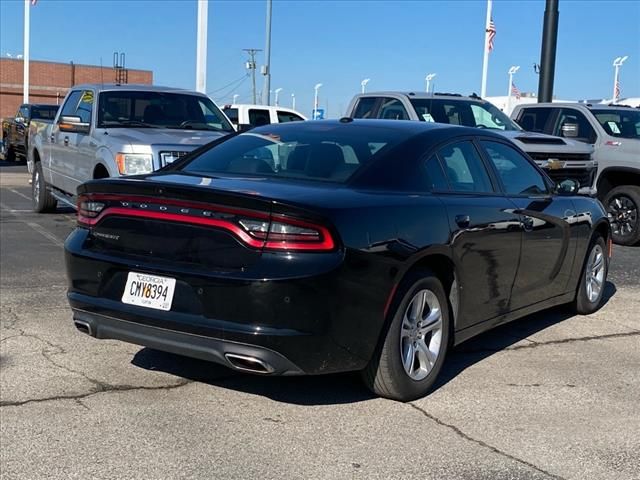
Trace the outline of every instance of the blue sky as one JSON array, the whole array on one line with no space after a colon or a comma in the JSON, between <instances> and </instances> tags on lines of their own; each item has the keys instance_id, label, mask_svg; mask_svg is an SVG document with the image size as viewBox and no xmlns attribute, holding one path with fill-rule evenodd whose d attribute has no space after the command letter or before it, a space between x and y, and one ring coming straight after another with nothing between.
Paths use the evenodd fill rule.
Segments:
<instances>
[{"instance_id":1,"label":"blue sky","mask_svg":"<svg viewBox=\"0 0 640 480\"><path fill-rule=\"evenodd\" d=\"M372 78L367 90L423 90L425 73L436 72L435 91L470 93L480 91L486 1L481 0L439 1L353 1L273 0L272 89L282 87L281 104L289 105L294 91L298 110L309 115L313 103L313 85L321 81L320 102L333 117L343 113L363 78ZM195 87L196 1L192 0L40 0L31 11L31 59L94 64L111 64L114 51L126 51L128 67L154 70L154 83L189 88ZM622 96L640 96L640 0L560 0L560 24L554 94L565 99L611 97L614 57L630 55L621 72ZM209 20L207 87L211 97L220 103L230 102L233 94L238 92L241 101L250 101L251 89L250 78L221 89L246 74L244 48L265 48L265 0L209 1ZM537 77L531 65L539 61L544 0L513 1L495 0L492 12L498 33L489 66L488 95L505 95L508 87L507 69L512 65L522 65L514 80L520 91L537 91ZM22 53L23 2L19 0L0 0L0 55ZM261 89L263 78L258 74L258 85Z\"/></svg>"}]
</instances>

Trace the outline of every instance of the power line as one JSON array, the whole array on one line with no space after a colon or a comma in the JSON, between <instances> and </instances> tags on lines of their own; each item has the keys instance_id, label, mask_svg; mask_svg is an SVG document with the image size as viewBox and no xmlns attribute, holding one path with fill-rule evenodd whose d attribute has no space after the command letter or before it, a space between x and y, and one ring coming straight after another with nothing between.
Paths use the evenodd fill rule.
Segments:
<instances>
[{"instance_id":1,"label":"power line","mask_svg":"<svg viewBox=\"0 0 640 480\"><path fill-rule=\"evenodd\" d=\"M221 87L217 89L207 92L207 95L210 95L226 89L231 86L239 82L240 82L248 77L248 74L245 73L244 75L234 80L228 84Z\"/></svg>"}]
</instances>

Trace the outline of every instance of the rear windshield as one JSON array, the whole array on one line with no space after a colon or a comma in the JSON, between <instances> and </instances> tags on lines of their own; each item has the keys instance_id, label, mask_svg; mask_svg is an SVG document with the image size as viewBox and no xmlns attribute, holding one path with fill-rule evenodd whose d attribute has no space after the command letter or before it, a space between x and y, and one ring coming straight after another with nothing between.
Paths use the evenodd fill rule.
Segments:
<instances>
[{"instance_id":1,"label":"rear windshield","mask_svg":"<svg viewBox=\"0 0 640 480\"><path fill-rule=\"evenodd\" d=\"M640 139L640 110L631 110L613 109L611 110L594 110L592 111L597 120L605 131L610 135L616 137L634 139Z\"/></svg>"},{"instance_id":2,"label":"rear windshield","mask_svg":"<svg viewBox=\"0 0 640 480\"><path fill-rule=\"evenodd\" d=\"M33 106L31 112L31 119L54 119L56 114L59 107L56 105L46 106Z\"/></svg>"},{"instance_id":3,"label":"rear windshield","mask_svg":"<svg viewBox=\"0 0 640 480\"><path fill-rule=\"evenodd\" d=\"M272 177L280 179L299 179L341 183L345 182L366 164L405 139L406 134L381 128L316 126L306 129L301 122L297 124L300 128L295 128L289 123L278 126L255 129L231 138L213 147L180 168L183 171L212 176L223 174L249 176Z\"/></svg>"}]
</instances>

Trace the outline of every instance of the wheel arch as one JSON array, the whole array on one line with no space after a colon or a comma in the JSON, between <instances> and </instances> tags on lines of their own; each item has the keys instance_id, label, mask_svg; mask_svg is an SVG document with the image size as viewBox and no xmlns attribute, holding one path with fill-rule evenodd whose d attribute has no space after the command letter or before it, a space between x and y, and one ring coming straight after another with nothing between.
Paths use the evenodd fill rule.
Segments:
<instances>
[{"instance_id":1,"label":"wheel arch","mask_svg":"<svg viewBox=\"0 0 640 480\"><path fill-rule=\"evenodd\" d=\"M615 187L626 185L633 185L640 186L640 170L628 167L610 167L603 170L599 175L597 183L598 198L603 199Z\"/></svg>"},{"instance_id":2,"label":"wheel arch","mask_svg":"<svg viewBox=\"0 0 640 480\"><path fill-rule=\"evenodd\" d=\"M109 172L107 168L104 164L101 163L97 163L94 168L93 170L92 177L94 179L109 178L110 176Z\"/></svg>"}]
</instances>

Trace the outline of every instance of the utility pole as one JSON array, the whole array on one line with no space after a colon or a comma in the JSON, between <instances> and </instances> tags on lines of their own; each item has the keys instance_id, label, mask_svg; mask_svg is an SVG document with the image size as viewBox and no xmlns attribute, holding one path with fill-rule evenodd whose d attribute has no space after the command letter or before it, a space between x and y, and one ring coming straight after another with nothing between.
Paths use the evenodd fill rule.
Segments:
<instances>
[{"instance_id":1,"label":"utility pole","mask_svg":"<svg viewBox=\"0 0 640 480\"><path fill-rule=\"evenodd\" d=\"M251 71L252 79L252 92L253 104L256 105L256 66L255 55L262 50L259 49L243 49L243 51L247 52L250 58L246 63L246 69Z\"/></svg>"},{"instance_id":2,"label":"utility pole","mask_svg":"<svg viewBox=\"0 0 640 480\"><path fill-rule=\"evenodd\" d=\"M30 10L31 4L30 0L24 0L24 25L23 68L23 103L29 103L29 87L30 47L29 43L30 37Z\"/></svg>"},{"instance_id":3,"label":"utility pole","mask_svg":"<svg viewBox=\"0 0 640 480\"><path fill-rule=\"evenodd\" d=\"M294 111L296 106L295 93L292 93L291 95L292 103L292 108Z\"/></svg>"},{"instance_id":4,"label":"utility pole","mask_svg":"<svg viewBox=\"0 0 640 480\"><path fill-rule=\"evenodd\" d=\"M547 102L551 102L553 97L553 89L555 70L556 51L559 15L558 6L559 0L546 0L546 4L544 16L543 35L541 51L541 56L538 95L538 103Z\"/></svg>"},{"instance_id":5,"label":"utility pole","mask_svg":"<svg viewBox=\"0 0 640 480\"><path fill-rule=\"evenodd\" d=\"M272 0L267 0L266 25L265 57L265 65L263 66L262 73L265 77L264 88L264 94L263 98L266 105L270 105L270 82L271 78L270 69L271 40L271 29L272 7Z\"/></svg>"}]
</instances>

